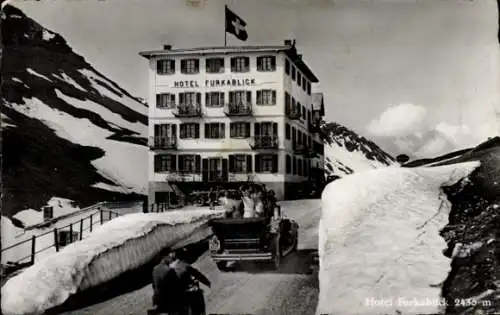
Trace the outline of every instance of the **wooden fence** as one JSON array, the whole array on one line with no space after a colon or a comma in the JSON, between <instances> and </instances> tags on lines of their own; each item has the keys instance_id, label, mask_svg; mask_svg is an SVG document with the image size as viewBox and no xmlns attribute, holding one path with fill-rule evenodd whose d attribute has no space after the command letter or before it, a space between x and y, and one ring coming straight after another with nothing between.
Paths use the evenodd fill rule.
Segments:
<instances>
[{"instance_id":1,"label":"wooden fence","mask_svg":"<svg viewBox=\"0 0 500 315\"><path fill-rule=\"evenodd\" d=\"M64 246L73 242L83 239L83 234L87 231L91 232L96 225L100 225L120 215L118 212L106 209L106 202L102 202L83 209L77 212L94 212L89 215L78 220L61 227L55 227L43 233L37 235L33 235L29 238L2 249L2 257L6 251L14 249L26 243L30 242L31 251L30 254L18 259L14 261L8 261L7 263L14 266L21 264L24 266L34 264L36 255L49 249L55 247L55 251L59 251L61 247L60 236L59 232L65 230L63 231L69 232L69 239L65 239ZM37 240L51 233L53 234L53 242L49 245L37 250L36 248ZM78 232L78 238L73 238L74 232ZM88 222L88 225L85 229L84 227Z\"/></svg>"}]
</instances>

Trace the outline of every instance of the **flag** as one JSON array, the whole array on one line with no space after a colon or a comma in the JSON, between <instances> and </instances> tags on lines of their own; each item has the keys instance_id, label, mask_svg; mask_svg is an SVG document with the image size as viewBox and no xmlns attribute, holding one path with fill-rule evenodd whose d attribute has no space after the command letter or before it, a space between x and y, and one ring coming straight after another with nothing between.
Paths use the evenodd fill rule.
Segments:
<instances>
[{"instance_id":1,"label":"flag","mask_svg":"<svg viewBox=\"0 0 500 315\"><path fill-rule=\"evenodd\" d=\"M226 6L225 9L225 31L232 34L239 39L243 41L247 41L248 35L246 29L246 22L233 12Z\"/></svg>"}]
</instances>

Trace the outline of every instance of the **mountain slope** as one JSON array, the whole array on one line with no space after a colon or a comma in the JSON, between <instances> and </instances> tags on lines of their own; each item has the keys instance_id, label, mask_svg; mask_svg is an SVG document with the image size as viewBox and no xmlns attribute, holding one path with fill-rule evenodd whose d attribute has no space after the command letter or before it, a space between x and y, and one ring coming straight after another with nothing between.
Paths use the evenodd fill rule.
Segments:
<instances>
[{"instance_id":1,"label":"mountain slope","mask_svg":"<svg viewBox=\"0 0 500 315\"><path fill-rule=\"evenodd\" d=\"M38 209L54 196L72 199L84 205L105 199L137 198L139 193L144 195L147 183L147 172L140 168L135 170L132 166L147 165L147 106L93 68L83 57L75 53L61 36L44 28L15 7L6 4L2 13L2 115L4 204L3 215L11 215L22 209L31 208Z\"/></svg>"},{"instance_id":2,"label":"mountain slope","mask_svg":"<svg viewBox=\"0 0 500 315\"><path fill-rule=\"evenodd\" d=\"M353 131L335 122L330 122L321 125L321 136L325 145L325 170L328 176L337 176L339 177L359 171L388 166L397 164L394 158L371 141L363 137L358 135Z\"/></svg>"}]
</instances>

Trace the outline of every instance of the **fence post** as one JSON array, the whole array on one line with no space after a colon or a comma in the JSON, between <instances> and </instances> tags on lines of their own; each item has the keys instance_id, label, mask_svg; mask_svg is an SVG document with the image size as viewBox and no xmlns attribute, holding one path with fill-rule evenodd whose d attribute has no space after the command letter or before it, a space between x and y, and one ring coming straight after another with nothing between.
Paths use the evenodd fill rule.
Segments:
<instances>
[{"instance_id":1,"label":"fence post","mask_svg":"<svg viewBox=\"0 0 500 315\"><path fill-rule=\"evenodd\" d=\"M90 219L90 232L92 232L93 228L93 214L91 214Z\"/></svg>"},{"instance_id":2,"label":"fence post","mask_svg":"<svg viewBox=\"0 0 500 315\"><path fill-rule=\"evenodd\" d=\"M57 253L59 250L58 234L57 228L54 228L53 233L54 231L54 240L56 251Z\"/></svg>"},{"instance_id":3,"label":"fence post","mask_svg":"<svg viewBox=\"0 0 500 315\"><path fill-rule=\"evenodd\" d=\"M73 226L72 228L73 223L71 223L70 226L70 234L69 232L70 236L69 236L70 238L69 243L72 243L73 241Z\"/></svg>"},{"instance_id":4,"label":"fence post","mask_svg":"<svg viewBox=\"0 0 500 315\"><path fill-rule=\"evenodd\" d=\"M113 219L112 218L112 214L113 214L110 210L109 215L109 220Z\"/></svg>"},{"instance_id":5,"label":"fence post","mask_svg":"<svg viewBox=\"0 0 500 315\"><path fill-rule=\"evenodd\" d=\"M83 230L83 217L80 221L80 234L79 239L82 240Z\"/></svg>"},{"instance_id":6,"label":"fence post","mask_svg":"<svg viewBox=\"0 0 500 315\"><path fill-rule=\"evenodd\" d=\"M31 241L31 264L33 265L35 261L36 247L36 237L37 236L33 235Z\"/></svg>"},{"instance_id":7,"label":"fence post","mask_svg":"<svg viewBox=\"0 0 500 315\"><path fill-rule=\"evenodd\" d=\"M99 208L100 214L100 223L102 226L103 222L103 210Z\"/></svg>"}]
</instances>

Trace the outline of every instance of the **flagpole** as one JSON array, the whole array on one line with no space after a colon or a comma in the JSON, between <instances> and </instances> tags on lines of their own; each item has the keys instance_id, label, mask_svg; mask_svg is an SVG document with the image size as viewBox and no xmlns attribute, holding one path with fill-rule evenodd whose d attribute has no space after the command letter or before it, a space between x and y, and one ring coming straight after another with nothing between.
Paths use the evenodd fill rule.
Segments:
<instances>
[{"instance_id":1,"label":"flagpole","mask_svg":"<svg viewBox=\"0 0 500 315\"><path fill-rule=\"evenodd\" d=\"M224 23L225 23L224 28L224 47L226 47L227 43L227 33L226 28L227 18L226 14L227 16L227 5L225 5L225 11L224 16L225 14Z\"/></svg>"}]
</instances>

